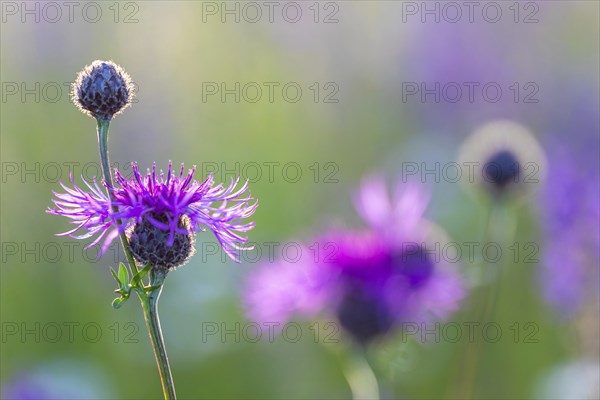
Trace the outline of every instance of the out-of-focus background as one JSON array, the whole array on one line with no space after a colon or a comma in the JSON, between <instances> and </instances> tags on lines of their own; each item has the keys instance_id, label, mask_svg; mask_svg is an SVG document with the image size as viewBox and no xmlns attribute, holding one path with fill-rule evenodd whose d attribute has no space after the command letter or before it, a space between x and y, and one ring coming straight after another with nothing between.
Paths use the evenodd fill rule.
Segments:
<instances>
[{"instance_id":1,"label":"out-of-focus background","mask_svg":"<svg viewBox=\"0 0 600 400\"><path fill-rule=\"evenodd\" d=\"M458 243L483 241L484 205L444 175L444 165L455 161L461 144L479 125L493 119L510 119L529 128L546 152L550 183L555 152L564 155L579 181L565 196L573 211L598 194L599 3L586 1L492 2L288 1L262 2L141 1L121 2L2 2L1 38L1 301L0 382L5 398L159 398L160 384L137 300L130 301L117 311L110 308L115 284L108 270L120 259L116 245L98 261L95 248L84 251L85 242L52 235L67 230L67 220L44 213L60 180L99 175L95 122L77 111L69 100L69 86L78 71L95 59L113 59L131 75L137 87L136 103L111 123L110 148L112 163L130 173L129 161L166 168L168 161L198 166L198 180L211 171L222 181L238 174L250 179L252 192L260 201L251 238L258 248L238 266L215 253L211 234L198 234L198 253L187 266L169 275L159 309L179 397L183 398L347 398L350 394L336 346L316 336L311 321L298 321L302 333L297 341L293 332L270 341L266 330L257 342L239 300L245 277L273 252L275 257L330 226L361 227L351 199L362 177L378 170L392 181L409 175L408 168L433 191L428 214ZM486 353L479 365L479 398L583 398L598 389L598 253L576 247L549 255L552 209L542 187L518 208L517 246L522 251L508 267L502 283L497 312L498 340L485 340ZM452 320L464 329L457 344L439 331L424 344L400 335L373 349L374 368L382 380L387 398L454 398L467 334L463 313ZM548 257L568 270L576 257L580 285L566 311L548 293ZM578 228L582 238L597 235L598 218L592 212ZM459 259L461 271L468 275L481 257Z\"/></svg>"}]
</instances>

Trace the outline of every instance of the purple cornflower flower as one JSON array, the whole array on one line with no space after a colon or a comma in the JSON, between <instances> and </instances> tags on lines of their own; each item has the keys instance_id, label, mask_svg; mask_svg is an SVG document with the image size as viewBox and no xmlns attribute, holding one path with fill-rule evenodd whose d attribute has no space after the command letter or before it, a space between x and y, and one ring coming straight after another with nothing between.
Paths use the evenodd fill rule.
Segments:
<instances>
[{"instance_id":1,"label":"purple cornflower flower","mask_svg":"<svg viewBox=\"0 0 600 400\"><path fill-rule=\"evenodd\" d=\"M582 310L585 303L589 301L596 305L600 297L600 290L598 283L600 276L600 234L597 223L600 219L600 186L598 146L598 122L591 118L589 126L579 131L579 137L571 136L568 141L555 139L548 147L551 162L548 168L549 179L540 194L539 198L541 206L544 232L544 245L540 273L542 293L546 301L563 317L572 317Z\"/></svg>"},{"instance_id":2,"label":"purple cornflower flower","mask_svg":"<svg viewBox=\"0 0 600 400\"><path fill-rule=\"evenodd\" d=\"M54 193L57 199L53 200L57 208L48 208L49 213L69 217L77 227L62 234L78 239L96 238L88 247L95 245L104 239L100 254L104 253L113 240L122 232L126 232L131 250L137 261L143 264L149 263L160 268L172 268L184 264L194 251L193 232L211 230L224 250L231 258L236 259L248 239L240 234L254 228L254 222L243 223L242 220L251 216L257 207L248 190L247 182L238 189L239 177L227 187L222 184L215 184L212 174L203 182L193 181L194 167L185 176L183 163L178 175L174 173L170 161L166 175L161 171L158 175L155 165L142 177L136 163L132 163L133 177L126 179L117 169L115 173L116 187L110 189L114 197L113 204L94 179L93 185L83 181L89 190L78 187L71 176L72 189L60 182L66 193Z\"/></svg>"},{"instance_id":3,"label":"purple cornflower flower","mask_svg":"<svg viewBox=\"0 0 600 400\"><path fill-rule=\"evenodd\" d=\"M438 261L427 249L426 243L431 239L433 225L422 218L429 198L418 185L412 184L397 187L394 201L390 201L385 184L377 177L365 181L356 202L358 211L371 226L363 231L333 231L316 238L316 245L302 248L302 257L296 262L282 260L263 266L249 278L245 298L249 317L257 321L282 324L294 316L312 318L322 313L335 319L357 343L365 344L385 334L401 323L409 322L420 323L445 318L456 309L464 294L463 280L451 264ZM318 245L319 252L309 251Z\"/></svg>"}]
</instances>

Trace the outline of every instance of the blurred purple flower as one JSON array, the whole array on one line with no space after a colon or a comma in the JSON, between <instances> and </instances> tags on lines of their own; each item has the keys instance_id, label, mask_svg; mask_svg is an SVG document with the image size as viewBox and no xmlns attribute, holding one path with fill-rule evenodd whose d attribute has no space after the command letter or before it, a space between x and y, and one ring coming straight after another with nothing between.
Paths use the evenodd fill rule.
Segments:
<instances>
[{"instance_id":1,"label":"blurred purple flower","mask_svg":"<svg viewBox=\"0 0 600 400\"><path fill-rule=\"evenodd\" d=\"M544 248L542 260L541 277L542 290L545 300L564 317L574 316L586 300L592 299L597 302L600 297L600 288L598 284L600 277L600 233L598 229L600 218L600 172L598 134L589 130L580 132L578 138L569 137L569 145L563 141L551 143L549 147L550 160L548 174L549 178L540 196L544 231Z\"/></svg>"},{"instance_id":2,"label":"blurred purple flower","mask_svg":"<svg viewBox=\"0 0 600 400\"><path fill-rule=\"evenodd\" d=\"M416 84L417 93L408 96L406 103L413 105L411 110L423 126L445 132L460 132L481 124L490 119L511 119L519 121L539 132L548 132L555 129L568 128L571 132L582 108L598 112L598 61L594 51L589 51L596 43L585 41L586 33L581 33L579 50L571 51L569 35L574 24L581 24L581 16L586 14L586 9L575 7L566 2L526 2L533 12L530 17L552 23L514 23L513 17L506 13L499 23L491 23L480 18L468 23L466 13L457 24L446 21L437 22L430 18L424 23L417 23L410 26L412 37L419 38L409 42L399 58L402 68L395 85L389 85L397 99L399 90L406 94L404 85ZM596 13L590 6L587 13ZM497 96L495 87L502 91Z\"/></svg>"},{"instance_id":3,"label":"blurred purple flower","mask_svg":"<svg viewBox=\"0 0 600 400\"><path fill-rule=\"evenodd\" d=\"M34 365L29 365L27 370L16 374L8 380L2 382L2 387L0 391L0 398L7 400L38 400L75 399L79 400L88 399L101 399L116 398L116 394L113 390L113 386L105 371L93 364L89 364L80 360L68 359L61 359Z\"/></svg>"},{"instance_id":4,"label":"blurred purple flower","mask_svg":"<svg viewBox=\"0 0 600 400\"><path fill-rule=\"evenodd\" d=\"M174 174L170 162L166 176L162 172L157 176L156 165L143 178L136 163L132 163L133 178L125 179L117 169L116 174L117 187L113 188L114 205L94 179L94 185L84 182L89 190L78 187L71 176L72 189L61 183L66 193L54 193L57 199L53 201L57 207L48 209L49 213L69 217L77 227L62 234L78 239L83 239L96 236L95 240L87 247L95 245L104 238L101 254L105 252L112 241L120 234L136 224L146 221L153 226L168 233L167 246L172 246L177 236L191 234L195 231L205 231L208 227L214 234L226 253L232 258L237 257L240 250L245 250L242 244L247 242L247 238L239 234L250 230L255 226L254 222L242 223L241 220L250 217L257 208L257 202L251 203L253 199L248 191L247 182L238 189L239 178L226 187L222 184L215 185L212 174L203 183L193 180L194 168L185 175L183 163L179 175ZM117 207L118 211L113 210L112 206Z\"/></svg>"},{"instance_id":5,"label":"blurred purple flower","mask_svg":"<svg viewBox=\"0 0 600 400\"><path fill-rule=\"evenodd\" d=\"M22 377L22 379L11 383L2 389L2 399L13 400L35 400L50 399L52 397L47 388L44 388L40 383L26 377Z\"/></svg>"},{"instance_id":6,"label":"blurred purple flower","mask_svg":"<svg viewBox=\"0 0 600 400\"><path fill-rule=\"evenodd\" d=\"M476 23L428 23L415 25L413 34L420 39L409 44L408 49L402 60L405 65L397 89L401 89L406 97L403 101L412 105L411 111L419 118L419 122L425 126L446 131L462 130L482 123L491 118L517 118L530 109L531 105L513 101L513 92L509 89L516 80L532 81L540 75L531 76L519 70L518 44L508 38L512 35L506 27L480 21ZM535 90L535 86L529 87L527 93Z\"/></svg>"},{"instance_id":7,"label":"blurred purple flower","mask_svg":"<svg viewBox=\"0 0 600 400\"><path fill-rule=\"evenodd\" d=\"M558 107L556 112L569 118L562 118L549 128L546 143L548 158L547 180L539 197L541 212L544 244L540 272L541 290L546 301L563 317L574 317L587 301L596 304L600 299L600 234L598 227L600 219L600 122L598 116L600 98L593 88L598 86L581 79L577 84L565 85L565 95L569 103L569 107Z\"/></svg>"},{"instance_id":8,"label":"blurred purple flower","mask_svg":"<svg viewBox=\"0 0 600 400\"><path fill-rule=\"evenodd\" d=\"M261 266L258 271L249 278L245 295L248 316L256 321L282 324L294 316L312 318L323 313L336 319L357 342L365 343L388 332L403 322L420 323L445 318L456 309L465 292L461 278L453 266L436 260L424 247L433 226L422 218L429 197L419 186L411 184L397 187L393 202L389 197L384 182L379 178L371 178L364 182L356 200L358 211L371 227L362 231L332 231L316 238L314 246L303 248L301 260L294 262L283 260Z\"/></svg>"}]
</instances>

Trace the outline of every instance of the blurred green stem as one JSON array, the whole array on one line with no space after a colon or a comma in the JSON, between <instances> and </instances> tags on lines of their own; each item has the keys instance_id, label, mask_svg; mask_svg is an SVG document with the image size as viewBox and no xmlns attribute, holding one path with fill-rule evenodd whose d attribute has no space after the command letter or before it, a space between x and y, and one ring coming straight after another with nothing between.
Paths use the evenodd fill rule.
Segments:
<instances>
[{"instance_id":1,"label":"blurred green stem","mask_svg":"<svg viewBox=\"0 0 600 400\"><path fill-rule=\"evenodd\" d=\"M164 396L165 400L176 399L176 394L162 333L158 312L158 302L166 274L166 272L150 270L150 285L160 287L147 293L138 291L144 314L146 324L150 338L160 376Z\"/></svg>"},{"instance_id":2,"label":"blurred green stem","mask_svg":"<svg viewBox=\"0 0 600 400\"><path fill-rule=\"evenodd\" d=\"M103 174L107 187L107 191L111 200L113 212L118 212L118 207L114 203L113 184L110 166L109 154L107 145L108 143L108 137L110 120L98 119L97 122L97 127L99 146L99 150ZM135 275L138 271L136 264L130 249L128 243L125 233L121 231L120 238L132 275ZM115 220L120 227L122 223L120 219Z\"/></svg>"},{"instance_id":3,"label":"blurred green stem","mask_svg":"<svg viewBox=\"0 0 600 400\"><path fill-rule=\"evenodd\" d=\"M498 297L500 290L504 262L502 256L498 264L491 263L484 253L484 269L482 273L483 287L479 296L476 311L478 321L485 325L494 318ZM485 241L484 246L490 243L500 244L500 249L505 249L513 236L516 227L511 225L514 222L508 204L501 202L493 202L489 205L485 233ZM483 351L483 338L479 337L473 343L469 343L466 352L460 398L467 399L472 399L476 388L479 362Z\"/></svg>"},{"instance_id":4,"label":"blurred green stem","mask_svg":"<svg viewBox=\"0 0 600 400\"><path fill-rule=\"evenodd\" d=\"M350 387L352 394L352 398L355 400L376 400L380 399L379 385L377 378L368 361L365 347L355 347L351 353L351 357L346 363L346 367L344 370L344 375Z\"/></svg>"},{"instance_id":5,"label":"blurred green stem","mask_svg":"<svg viewBox=\"0 0 600 400\"><path fill-rule=\"evenodd\" d=\"M488 239L499 245L502 253L508 249L514 239L517 227L517 221L514 208L513 209L510 203L502 202L492 204L488 225ZM490 286L483 304L482 316L482 320L486 323L494 318L496 312L496 308L506 266L507 255L503 254L500 258L500 262L495 266L488 262L488 269L486 272L486 280Z\"/></svg>"}]
</instances>

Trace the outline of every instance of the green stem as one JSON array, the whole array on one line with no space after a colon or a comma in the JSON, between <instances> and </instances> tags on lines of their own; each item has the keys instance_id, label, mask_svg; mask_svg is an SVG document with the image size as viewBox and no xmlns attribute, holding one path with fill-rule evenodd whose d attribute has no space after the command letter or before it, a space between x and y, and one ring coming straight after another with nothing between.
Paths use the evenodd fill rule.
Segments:
<instances>
[{"instance_id":1,"label":"green stem","mask_svg":"<svg viewBox=\"0 0 600 400\"><path fill-rule=\"evenodd\" d=\"M147 293L142 290L137 291L144 313L144 317L154 352L165 399L170 400L175 399L175 387L171 373L171 369L167 356L167 352L160 327L160 320L158 316L158 299L162 290L162 285L166 276L166 272L158 272L150 271L150 286L160 286L160 287ZM98 119L98 145L100 152L100 160L102 163L102 172L106 183L106 187L112 206L113 212L118 212L119 208L115 205L114 199L112 175L110 168L110 161L108 155L108 129L111 121L107 119ZM119 234L132 276L139 272L124 231ZM119 219L115 220L120 227L122 225L122 221Z\"/></svg>"},{"instance_id":2,"label":"green stem","mask_svg":"<svg viewBox=\"0 0 600 400\"><path fill-rule=\"evenodd\" d=\"M352 394L352 398L355 400L376 400L380 399L380 395L379 384L376 376L368 361L365 347L357 347L352 350L350 359L347 362L344 371L344 375L350 387Z\"/></svg>"},{"instance_id":3,"label":"green stem","mask_svg":"<svg viewBox=\"0 0 600 400\"><path fill-rule=\"evenodd\" d=\"M146 324L150 338L159 371L164 397L167 400L176 399L175 389L171 373L165 346L162 334L158 312L158 301L162 290L162 286L167 273L165 272L150 270L150 286L160 286L160 287L147 293L141 289L137 291L142 307ZM97 126L100 157L108 194L112 204L112 208L114 212L118 212L118 208L114 203L113 184L109 158L108 146L108 136L110 120L106 119L97 119ZM120 238L132 275L138 274L138 269L124 232L120 232ZM122 221L119 219L115 220L120 227L122 225Z\"/></svg>"},{"instance_id":4,"label":"green stem","mask_svg":"<svg viewBox=\"0 0 600 400\"><path fill-rule=\"evenodd\" d=\"M495 305L498 295L500 284L500 280L502 269L502 263L495 265L488 263L485 273L485 281L488 286L480 316L481 316L480 320L484 323L490 322L495 312ZM492 231L497 228L498 218L502 210L502 205L494 204L491 207L488 223L488 239L495 242L498 237ZM501 248L504 249L504 243L500 243L502 244Z\"/></svg>"},{"instance_id":5,"label":"green stem","mask_svg":"<svg viewBox=\"0 0 600 400\"><path fill-rule=\"evenodd\" d=\"M158 301L161 293L164 280L166 276L166 272L150 270L150 284L153 286L160 286L160 288L151 291L147 294L144 292L138 292L143 310L146 324L150 338L160 376L164 396L165 400L176 399L175 387L173 381L162 333L158 312Z\"/></svg>"},{"instance_id":6,"label":"green stem","mask_svg":"<svg viewBox=\"0 0 600 400\"><path fill-rule=\"evenodd\" d=\"M98 119L97 122L97 127L99 146L99 150L103 174L107 187L107 191L111 200L113 212L118 212L118 207L114 203L113 183L110 165L108 147L107 148L108 140L108 136L110 120ZM138 272L138 269L128 244L127 238L124 232L120 232L120 237L121 243L125 253L132 275ZM115 220L120 227L122 223L120 219Z\"/></svg>"},{"instance_id":7,"label":"green stem","mask_svg":"<svg viewBox=\"0 0 600 400\"><path fill-rule=\"evenodd\" d=\"M500 289L504 262L502 260L499 264L485 263L485 269L482 274L484 285L481 291L480 301L476 310L478 321L484 324L491 322L495 315ZM489 212L486 225L486 243L495 242L500 242L500 248L505 249L514 231L510 224L513 221L506 221L511 218L508 214L507 204L501 203L493 203L489 205ZM468 345L464 366L464 375L462 389L461 398L469 399L473 398L476 387L476 383L481 352L483 351L481 337L476 342Z\"/></svg>"},{"instance_id":8,"label":"green stem","mask_svg":"<svg viewBox=\"0 0 600 400\"><path fill-rule=\"evenodd\" d=\"M472 399L474 394L477 376L477 371L482 344L481 338L477 338L474 343L469 343L467 346L464 363L463 376L460 397L464 399ZM490 281L493 275L493 265L487 261L484 265L484 269L481 273L481 278L484 283L484 288L480 290L479 300L475 311L478 317L478 322L483 322L484 318L489 317L490 300L494 296L495 289L493 284L490 285ZM496 204L490 204L488 210L485 228L485 244L491 242L493 237L492 228Z\"/></svg>"}]
</instances>

